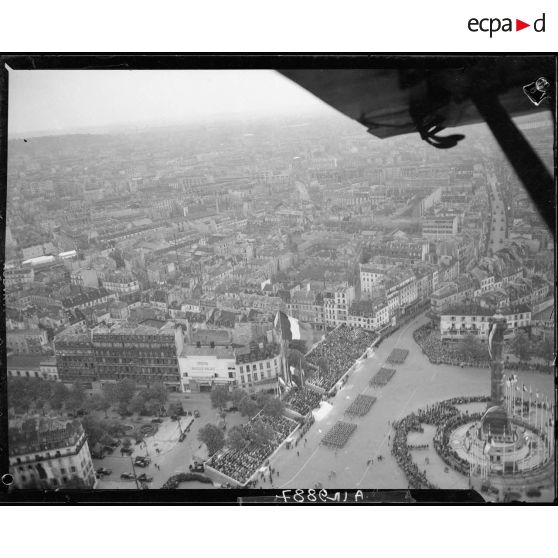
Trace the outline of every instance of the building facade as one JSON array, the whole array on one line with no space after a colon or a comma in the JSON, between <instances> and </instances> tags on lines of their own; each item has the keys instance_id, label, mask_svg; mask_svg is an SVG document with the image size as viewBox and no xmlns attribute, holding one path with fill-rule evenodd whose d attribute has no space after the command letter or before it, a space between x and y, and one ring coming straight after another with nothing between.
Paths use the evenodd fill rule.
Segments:
<instances>
[{"instance_id":1,"label":"building facade","mask_svg":"<svg viewBox=\"0 0 558 558\"><path fill-rule=\"evenodd\" d=\"M21 419L17 422L11 422L8 428L10 473L14 476L14 488L21 489L95 488L96 478L85 432L79 421L60 420L41 417L42 418Z\"/></svg>"}]
</instances>

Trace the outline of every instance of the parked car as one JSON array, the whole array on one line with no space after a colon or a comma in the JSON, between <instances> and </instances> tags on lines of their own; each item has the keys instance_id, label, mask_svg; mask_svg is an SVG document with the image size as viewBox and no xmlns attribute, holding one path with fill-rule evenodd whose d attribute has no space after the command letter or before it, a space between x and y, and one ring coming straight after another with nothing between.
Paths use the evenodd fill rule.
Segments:
<instances>
[{"instance_id":1,"label":"parked car","mask_svg":"<svg viewBox=\"0 0 558 558\"><path fill-rule=\"evenodd\" d=\"M163 419L159 418L155 418L150 421L153 423L159 423L159 424L163 422Z\"/></svg>"},{"instance_id":2,"label":"parked car","mask_svg":"<svg viewBox=\"0 0 558 558\"><path fill-rule=\"evenodd\" d=\"M126 480L135 480L136 476L132 473L122 473L120 476L121 479Z\"/></svg>"},{"instance_id":3,"label":"parked car","mask_svg":"<svg viewBox=\"0 0 558 558\"><path fill-rule=\"evenodd\" d=\"M150 464L151 460L149 457L136 456L134 463L135 466L143 467L147 467Z\"/></svg>"},{"instance_id":4,"label":"parked car","mask_svg":"<svg viewBox=\"0 0 558 558\"><path fill-rule=\"evenodd\" d=\"M205 471L203 463L197 462L198 461L194 461L194 463L189 465L189 468L190 472L198 472L202 473Z\"/></svg>"},{"instance_id":5,"label":"parked car","mask_svg":"<svg viewBox=\"0 0 558 558\"><path fill-rule=\"evenodd\" d=\"M108 476L112 474L112 471L113 470L102 467L100 468L98 468L96 472L98 476L98 477L103 476Z\"/></svg>"},{"instance_id":6,"label":"parked car","mask_svg":"<svg viewBox=\"0 0 558 558\"><path fill-rule=\"evenodd\" d=\"M170 418L172 421L176 421L178 420L178 416L176 415L171 415Z\"/></svg>"},{"instance_id":7,"label":"parked car","mask_svg":"<svg viewBox=\"0 0 558 558\"><path fill-rule=\"evenodd\" d=\"M122 447L120 450L122 455L124 454L129 455L131 455L132 454L134 450L131 448L126 448Z\"/></svg>"},{"instance_id":8,"label":"parked car","mask_svg":"<svg viewBox=\"0 0 558 558\"><path fill-rule=\"evenodd\" d=\"M141 482L145 482L148 483L153 481L153 477L145 474L145 472L137 477L137 480Z\"/></svg>"},{"instance_id":9,"label":"parked car","mask_svg":"<svg viewBox=\"0 0 558 558\"><path fill-rule=\"evenodd\" d=\"M195 418L199 418L200 416L200 412L196 409L195 411L194 409L193 415Z\"/></svg>"}]
</instances>

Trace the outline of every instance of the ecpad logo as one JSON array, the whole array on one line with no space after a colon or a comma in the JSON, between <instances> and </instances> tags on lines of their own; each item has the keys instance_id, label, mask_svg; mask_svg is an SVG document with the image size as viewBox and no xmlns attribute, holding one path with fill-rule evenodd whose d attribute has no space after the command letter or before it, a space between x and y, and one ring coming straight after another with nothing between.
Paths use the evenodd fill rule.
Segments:
<instances>
[{"instance_id":1,"label":"ecpad logo","mask_svg":"<svg viewBox=\"0 0 558 558\"><path fill-rule=\"evenodd\" d=\"M505 32L510 32L514 31L512 22L512 18L484 18L480 19L476 18L471 18L468 22L468 29L472 32L489 32L491 39L493 34L500 31ZM543 13L541 17L535 20L532 26L535 32L545 32L545 13ZM515 32L520 31L532 25L516 18L515 21Z\"/></svg>"}]
</instances>

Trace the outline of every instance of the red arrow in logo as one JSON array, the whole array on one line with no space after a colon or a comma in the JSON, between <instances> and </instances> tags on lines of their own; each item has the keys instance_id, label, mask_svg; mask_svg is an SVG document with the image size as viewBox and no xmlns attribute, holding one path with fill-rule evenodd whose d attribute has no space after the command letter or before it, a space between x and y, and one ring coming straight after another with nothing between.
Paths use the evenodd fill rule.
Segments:
<instances>
[{"instance_id":1,"label":"red arrow in logo","mask_svg":"<svg viewBox=\"0 0 558 558\"><path fill-rule=\"evenodd\" d=\"M523 22L522 20L516 19L516 31L519 31L524 29L531 26L530 25L530 24Z\"/></svg>"}]
</instances>

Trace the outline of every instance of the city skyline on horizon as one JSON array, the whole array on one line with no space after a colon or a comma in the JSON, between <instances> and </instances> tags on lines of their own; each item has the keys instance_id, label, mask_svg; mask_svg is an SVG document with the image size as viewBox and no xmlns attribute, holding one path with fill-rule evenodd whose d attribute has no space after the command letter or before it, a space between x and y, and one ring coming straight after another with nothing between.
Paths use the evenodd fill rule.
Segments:
<instances>
[{"instance_id":1,"label":"city skyline on horizon","mask_svg":"<svg viewBox=\"0 0 558 558\"><path fill-rule=\"evenodd\" d=\"M336 111L315 96L273 70L51 70L11 71L10 78L8 115L8 134L10 139L26 136L59 135L99 130L146 128L193 124L209 120L227 120L242 118L249 120L263 116L311 115Z\"/></svg>"}]
</instances>

